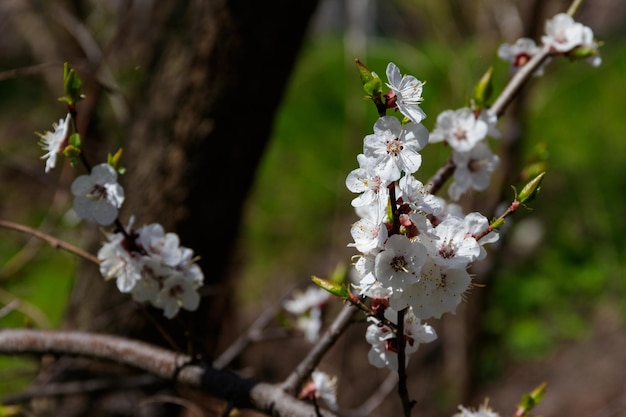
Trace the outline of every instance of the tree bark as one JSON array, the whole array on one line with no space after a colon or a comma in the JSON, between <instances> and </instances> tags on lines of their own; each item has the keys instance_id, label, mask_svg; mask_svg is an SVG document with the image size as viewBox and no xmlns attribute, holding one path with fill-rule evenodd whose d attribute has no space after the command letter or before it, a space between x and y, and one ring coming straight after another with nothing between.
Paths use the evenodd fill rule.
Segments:
<instances>
[{"instance_id":1,"label":"tree bark","mask_svg":"<svg viewBox=\"0 0 626 417\"><path fill-rule=\"evenodd\" d=\"M103 282L95 265L84 265L75 285L69 305L65 328L115 333L170 347L210 360L219 348L220 340L231 338L222 329L231 329L236 312L231 299L236 277L231 273L242 211L255 177L256 170L271 134L275 115L318 0L259 2L255 0L193 0L153 3L149 10L129 10L124 25L110 46L112 61L145 67L136 96L131 98L131 116L123 130L124 164L127 172L121 180L127 194L121 216L124 221L134 215L136 227L154 222L161 223L167 232L178 232L182 245L193 249L206 278L199 310L192 313L182 311L173 321L165 319L160 311L140 308L118 292L113 282ZM91 246L95 252L103 239L101 234Z\"/></svg>"}]
</instances>

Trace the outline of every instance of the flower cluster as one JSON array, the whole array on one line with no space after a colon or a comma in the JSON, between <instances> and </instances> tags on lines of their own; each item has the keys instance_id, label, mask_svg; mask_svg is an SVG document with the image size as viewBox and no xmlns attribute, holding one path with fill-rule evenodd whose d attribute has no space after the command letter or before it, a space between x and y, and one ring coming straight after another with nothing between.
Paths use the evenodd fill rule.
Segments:
<instances>
[{"instance_id":1,"label":"flower cluster","mask_svg":"<svg viewBox=\"0 0 626 417\"><path fill-rule=\"evenodd\" d=\"M111 165L104 163L91 168L89 174L77 177L71 185L71 191L75 198L73 208L77 216L81 218L95 221L99 225L107 226L111 224L117 219L118 211L124 200L124 191L117 181L117 172ZM36 133L40 138L40 145L47 153L41 157L46 160L45 173L56 167L57 156L66 154L73 155L80 153L80 140L76 139L73 143L71 138L78 138L78 134L70 135L70 127L71 115L69 112L64 119L60 119L58 123L53 124L54 132L48 131L44 134Z\"/></svg>"},{"instance_id":2,"label":"flower cluster","mask_svg":"<svg viewBox=\"0 0 626 417\"><path fill-rule=\"evenodd\" d=\"M473 237L489 226L488 220L478 213L461 214L455 204L448 204L428 192L422 183L412 175L421 167L422 158L419 152L430 142L446 141L453 149L455 164L464 177L453 184L455 197L471 187L484 190L498 161L485 145L483 140L489 132L495 132L496 118L486 111L477 113L468 108L443 112L438 118L437 128L431 135L420 122L427 116L417 105L421 102L422 83L412 76L400 76L396 66L392 62L386 67L391 91L384 97L394 99L398 109L406 118L403 124L394 116L381 116L374 124L373 133L364 138L363 153L357 156L359 167L347 175L346 187L359 195L351 201L360 219L352 225L351 232L354 242L350 244L361 253L354 265L356 276L355 287L361 295L373 299L382 313L367 329L366 339L371 345L369 360L374 366L397 369L397 334L379 320L383 316L387 322L396 324L397 311L407 309L403 319L406 360L420 345L436 339L435 331L421 320L437 318L448 312L453 313L472 283L467 267L487 254L482 245L498 240L497 232L491 232L479 241Z\"/></svg>"},{"instance_id":3,"label":"flower cluster","mask_svg":"<svg viewBox=\"0 0 626 417\"><path fill-rule=\"evenodd\" d=\"M593 31L588 27L576 21L569 15L565 13L560 13L546 22L545 33L541 39L544 47L548 49L552 55L565 55L572 58L585 58L592 66L596 67L602 64L598 49L600 44L594 39ZM498 56L505 61L510 62L514 73L542 50L532 38L520 38L513 44L502 44L498 50ZM535 72L535 76L542 76L545 66L551 61L548 57Z\"/></svg>"},{"instance_id":4,"label":"flower cluster","mask_svg":"<svg viewBox=\"0 0 626 417\"><path fill-rule=\"evenodd\" d=\"M118 212L125 199L124 190L118 182L118 172L124 172L117 167L122 153L121 149L114 155L109 155L107 162L91 167L84 157L79 132L70 134L70 123L76 115L76 102L84 97L80 92L81 82L74 70L70 69L66 64L64 70L64 84L67 94L59 100L66 102L71 110L66 117L53 125L54 132L36 133L40 138L40 145L47 153L41 158L46 160L45 172L55 168L58 155L70 157L73 166L80 161L89 173L78 176L71 185L71 191L74 197L73 208L78 217L94 221L103 226L115 225L117 232L110 235L98 254L100 272L106 280L116 279L118 289L123 293L129 293L137 302L149 302L155 307L162 309L167 318L173 318L181 308L191 311L198 309L200 301L199 289L203 283L203 273L196 263L191 249L180 246L178 236L173 233L165 233L162 226L158 224L147 225L135 230L123 228L118 219Z\"/></svg>"},{"instance_id":5,"label":"flower cluster","mask_svg":"<svg viewBox=\"0 0 626 417\"><path fill-rule=\"evenodd\" d=\"M499 157L491 151L485 140L489 136L496 138L501 136L496 127L497 117L488 109L479 110L468 107L464 107L456 110L445 110L438 115L436 125L429 138L429 143L442 142L450 146L455 167L453 180L448 189L449 197L456 201L465 193L470 190L484 191L489 185L491 174L496 170L499 164Z\"/></svg>"},{"instance_id":6,"label":"flower cluster","mask_svg":"<svg viewBox=\"0 0 626 417\"><path fill-rule=\"evenodd\" d=\"M101 274L107 279L116 279L117 288L123 293L130 293L135 301L142 302L150 302L153 306L164 310L165 317L172 318L179 312L180 308L191 311L195 310L199 307L200 296L197 290L202 285L204 277L202 271L194 261L192 250L179 245L179 237L173 233L166 233L160 224L150 224L135 230L130 229L128 233L117 232L111 235L98 253Z\"/></svg>"}]
</instances>

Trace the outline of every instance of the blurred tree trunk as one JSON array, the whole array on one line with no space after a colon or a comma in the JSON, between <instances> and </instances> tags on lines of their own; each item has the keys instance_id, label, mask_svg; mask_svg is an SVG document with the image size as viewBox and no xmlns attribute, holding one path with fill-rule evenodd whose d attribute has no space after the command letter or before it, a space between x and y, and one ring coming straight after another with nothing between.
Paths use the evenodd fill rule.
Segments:
<instances>
[{"instance_id":1,"label":"blurred tree trunk","mask_svg":"<svg viewBox=\"0 0 626 417\"><path fill-rule=\"evenodd\" d=\"M193 249L205 274L205 286L200 309L192 314L183 313L171 321L164 319L161 312L149 308L143 311L118 292L113 282L104 282L93 265L84 265L75 285L68 310L66 326L128 335L167 346L173 344L186 352L193 341L193 351L208 359L215 354L227 321L231 324L236 313L231 297L234 283L231 274L243 207L254 180L256 169L270 136L275 115L316 5L317 0L260 2L255 0L194 0L149 3L147 8L129 10L123 26L112 44L112 60L126 64L135 62L145 68L142 81L131 104L131 116L123 133L125 175L122 179L127 197L121 218L125 220L135 215L135 227L158 221L167 231L179 233L182 245ZM101 234L92 240L92 250L96 251L102 239ZM96 86L87 96L97 97L104 92ZM90 124L82 129L93 130L97 114Z\"/></svg>"}]
</instances>

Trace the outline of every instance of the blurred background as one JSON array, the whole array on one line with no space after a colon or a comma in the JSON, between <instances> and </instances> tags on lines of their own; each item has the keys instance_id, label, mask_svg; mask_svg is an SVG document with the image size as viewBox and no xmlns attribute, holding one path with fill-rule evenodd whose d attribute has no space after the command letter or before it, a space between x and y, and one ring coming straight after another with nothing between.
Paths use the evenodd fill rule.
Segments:
<instances>
[{"instance_id":1,"label":"blurred background","mask_svg":"<svg viewBox=\"0 0 626 417\"><path fill-rule=\"evenodd\" d=\"M355 251L350 247L350 224L356 220L344 182L377 116L374 106L366 100L353 62L357 58L383 77L388 61L424 82L424 125L431 131L439 112L465 106L476 81L493 65L496 95L510 78L508 64L497 59L497 47L523 36L540 40L545 20L569 7L568 1L516 1L324 0L301 11L280 2L260 12L269 19L253 28L261 49L244 50L251 58L242 61L252 93L217 88L207 92L228 101L215 100L206 118L232 117L228 125L244 124L230 139L242 146L211 140L202 152L263 155L248 167L239 159L213 173L204 173L188 194L202 193L206 223L192 233L185 228L186 211L163 204L161 212L149 214L146 199L128 208L122 223L137 209L146 222L168 217L181 218L168 229L181 232L181 242L201 255L211 298L225 287L211 282L215 265L223 260L193 243L214 246L229 232L234 243L226 271L229 303L217 311L232 318L229 330L209 335L221 340L213 347L217 353L267 309L281 302L295 287L307 286L311 275L330 276L336 267L347 267ZM505 175L485 193L474 193L462 201L466 209L482 209L489 218L501 200L510 202L522 168L535 161L544 162L547 172L539 197L509 220L501 241L486 262L474 267L477 283L455 314L434 324L440 338L430 346L423 345L409 365L409 393L418 401L415 412L422 416L452 416L459 402L476 407L488 397L490 405L502 415L512 414L520 396L547 381L547 395L537 410L538 415L626 416L626 329L625 207L626 105L625 5L619 0L585 1L575 18L591 28L601 43L602 66L554 58L542 77L532 79L498 124L504 138L490 144L503 153ZM127 162L128 178L134 169L167 171L175 148L160 148L167 158L146 161L150 140L138 141L147 130L132 124L160 88L168 102L167 79L201 77L183 65L174 66L169 77L152 77L150 68L173 58L153 52L175 34L165 32L147 47L140 42L142 31L161 15L189 30L183 44L202 43L182 14L167 15L156 2L3 1L0 12L0 218L24 224L97 251L98 230L73 218L67 189L77 172L65 163L46 176L35 132L43 132L66 113L56 98L62 95L62 61L72 61L87 83L87 97L98 96L84 105L84 134L94 159L136 140ZM87 325L78 326L71 295L77 291L76 276L90 275L75 257L14 231L0 230L0 327L111 329L102 314L86 316ZM339 403L348 416L386 380L388 373L366 364L365 321L352 326L320 366L339 377ZM289 339L264 340L248 348L235 365L252 376L276 382L285 377L311 345L298 334ZM7 397L33 384L40 364L25 359L0 357L0 392ZM274 7L300 14L301 44L289 45L285 33L273 35L274 26L288 25L271 13ZM448 157L447 149L438 143L422 151L424 164L416 176L424 183ZM223 200L233 201L235 219L230 230L216 231L211 224L223 222L223 214L205 211ZM263 115L268 128L257 135L251 119L275 88L272 111ZM387 416L402 412L394 391L370 415ZM246 183L229 179L242 169L251 171ZM175 127L162 142L175 141L184 129ZM328 324L340 303L330 304L324 318ZM164 110L163 125L177 126ZM293 62L280 66L282 56L293 55ZM240 193L240 200L230 200L226 192ZM163 199L177 200L179 195L170 191ZM183 196L181 206L198 203ZM212 129L204 127L200 134L210 138ZM256 140L267 144L259 150L253 145ZM277 56L258 53L265 47Z\"/></svg>"}]
</instances>

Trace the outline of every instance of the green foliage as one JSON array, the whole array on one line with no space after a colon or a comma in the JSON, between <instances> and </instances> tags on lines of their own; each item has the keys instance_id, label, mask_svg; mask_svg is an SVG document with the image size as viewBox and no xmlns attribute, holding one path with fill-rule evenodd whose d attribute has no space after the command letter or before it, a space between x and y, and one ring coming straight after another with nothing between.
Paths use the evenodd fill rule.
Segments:
<instances>
[{"instance_id":1,"label":"green foliage","mask_svg":"<svg viewBox=\"0 0 626 417\"><path fill-rule=\"evenodd\" d=\"M35 245L41 244L34 257L13 276L3 278L0 287L0 305L14 305L14 310L0 318L0 328L9 328L32 327L39 328L55 328L60 324L71 287L76 260L73 256L54 249L41 242L37 241ZM18 391L30 385L38 367L37 360L21 357L0 356L0 395ZM25 247L21 235L16 238L0 239L0 264L4 266Z\"/></svg>"}]
</instances>

